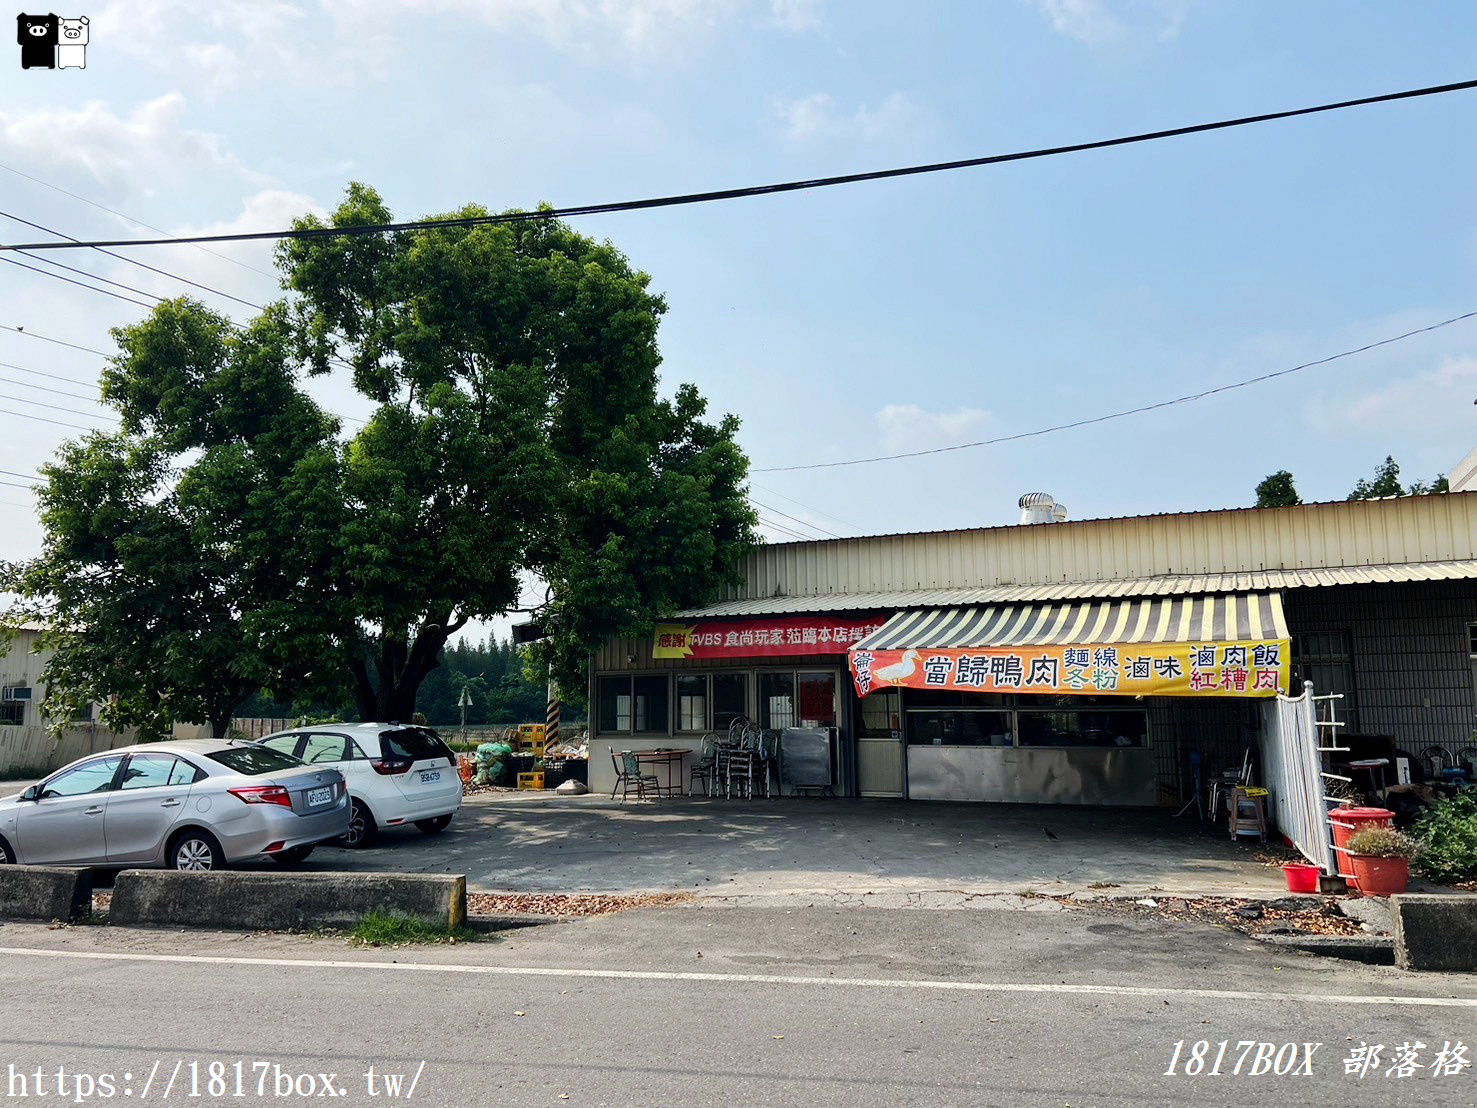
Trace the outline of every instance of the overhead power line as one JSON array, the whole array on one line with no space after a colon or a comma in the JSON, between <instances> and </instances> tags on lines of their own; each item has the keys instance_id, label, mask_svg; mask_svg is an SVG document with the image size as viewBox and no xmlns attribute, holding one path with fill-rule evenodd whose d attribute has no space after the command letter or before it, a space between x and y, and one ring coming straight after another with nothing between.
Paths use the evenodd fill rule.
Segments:
<instances>
[{"instance_id":1,"label":"overhead power line","mask_svg":"<svg viewBox=\"0 0 1477 1108\"><path fill-rule=\"evenodd\" d=\"M104 289L43 269L37 266L28 265L14 258L0 256L0 260L43 275L136 305L147 309L152 308L153 304Z\"/></svg>"},{"instance_id":2,"label":"overhead power line","mask_svg":"<svg viewBox=\"0 0 1477 1108\"><path fill-rule=\"evenodd\" d=\"M907 452L845 460L752 469L753 473L787 472L844 467L940 454L1022 440L1106 422L1192 402L1290 375L1439 329L1477 317L1477 311L1472 311L1394 336L1289 368L1264 374L1178 397L1133 408L1038 429L974 442Z\"/></svg>"},{"instance_id":3,"label":"overhead power line","mask_svg":"<svg viewBox=\"0 0 1477 1108\"><path fill-rule=\"evenodd\" d=\"M92 426L81 425L57 420L24 412L14 411L0 412L0 415L8 415L68 428L84 431L99 431L105 429L94 425Z\"/></svg>"},{"instance_id":4,"label":"overhead power line","mask_svg":"<svg viewBox=\"0 0 1477 1108\"><path fill-rule=\"evenodd\" d=\"M15 471L0 469L0 474L4 474L9 476L18 477L28 480L40 482L42 478L38 476Z\"/></svg>"},{"instance_id":5,"label":"overhead power line","mask_svg":"<svg viewBox=\"0 0 1477 1108\"><path fill-rule=\"evenodd\" d=\"M303 239L367 235L421 229L504 224L700 204L956 170L1091 151L1364 106L1430 96L1477 88L1477 79L1303 107L1092 141L949 161L802 180L642 199L493 214L485 216L409 221L342 227L325 227L142 239L123 239L0 245L0 251L61 250L97 247L153 246L276 239Z\"/></svg>"},{"instance_id":6,"label":"overhead power line","mask_svg":"<svg viewBox=\"0 0 1477 1108\"><path fill-rule=\"evenodd\" d=\"M67 196L131 223L147 228L161 234L168 234L163 229L45 180L7 165L0 164L0 169ZM201 252L259 274L276 279L275 275L270 272L253 265L195 244L191 244Z\"/></svg>"},{"instance_id":7,"label":"overhead power line","mask_svg":"<svg viewBox=\"0 0 1477 1108\"><path fill-rule=\"evenodd\" d=\"M12 396L5 394L0 394L0 400L7 400L63 412L92 419L105 419L114 422L120 422L118 417L102 413L94 413L82 411L73 408Z\"/></svg>"},{"instance_id":8,"label":"overhead power line","mask_svg":"<svg viewBox=\"0 0 1477 1108\"><path fill-rule=\"evenodd\" d=\"M102 402L94 398L35 384L12 378L0 376L0 382L18 386L85 402L97 404Z\"/></svg>"},{"instance_id":9,"label":"overhead power line","mask_svg":"<svg viewBox=\"0 0 1477 1108\"><path fill-rule=\"evenodd\" d=\"M95 383L42 371L38 371L10 363L0 362L0 367L11 370L42 377L49 379L90 388L100 391L100 386Z\"/></svg>"},{"instance_id":10,"label":"overhead power line","mask_svg":"<svg viewBox=\"0 0 1477 1108\"><path fill-rule=\"evenodd\" d=\"M115 355L62 340L53 338L16 326L0 324L0 330L4 330L42 341L92 354L108 359Z\"/></svg>"},{"instance_id":11,"label":"overhead power line","mask_svg":"<svg viewBox=\"0 0 1477 1108\"><path fill-rule=\"evenodd\" d=\"M767 519L761 515L759 519L761 524L781 533L801 541L816 541L815 536L802 533L772 520Z\"/></svg>"},{"instance_id":12,"label":"overhead power line","mask_svg":"<svg viewBox=\"0 0 1477 1108\"><path fill-rule=\"evenodd\" d=\"M259 311L266 309L261 305L188 278L159 268L118 253L98 247L91 247L97 252L125 263L194 287ZM73 236L8 212L0 211L0 216L75 243L80 241ZM111 284L119 284L91 274L87 275ZM137 289L129 289L150 296L155 296ZM118 287L131 288L120 283ZM39 257L35 260L48 260Z\"/></svg>"},{"instance_id":13,"label":"overhead power line","mask_svg":"<svg viewBox=\"0 0 1477 1108\"><path fill-rule=\"evenodd\" d=\"M826 536L834 538L844 537L817 525L784 512L762 503L750 496L749 500L756 508L760 508Z\"/></svg>"}]
</instances>

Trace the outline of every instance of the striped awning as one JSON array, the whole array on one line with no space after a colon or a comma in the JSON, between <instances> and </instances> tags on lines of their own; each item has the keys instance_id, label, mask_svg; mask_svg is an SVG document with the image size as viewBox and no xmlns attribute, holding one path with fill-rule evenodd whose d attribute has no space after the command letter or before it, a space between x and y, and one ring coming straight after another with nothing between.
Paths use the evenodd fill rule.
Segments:
<instances>
[{"instance_id":1,"label":"striped awning","mask_svg":"<svg viewBox=\"0 0 1477 1108\"><path fill-rule=\"evenodd\" d=\"M1285 640L1289 638L1279 593L1232 594L989 605L899 612L877 631L854 646L852 650L967 649L1085 644L1188 643Z\"/></svg>"}]
</instances>

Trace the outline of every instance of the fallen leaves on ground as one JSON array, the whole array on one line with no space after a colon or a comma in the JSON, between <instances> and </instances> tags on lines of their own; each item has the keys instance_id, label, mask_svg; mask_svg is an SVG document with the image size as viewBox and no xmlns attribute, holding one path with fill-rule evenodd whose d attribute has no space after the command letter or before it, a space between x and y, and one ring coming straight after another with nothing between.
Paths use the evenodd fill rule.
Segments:
<instances>
[{"instance_id":1,"label":"fallen leaves on ground","mask_svg":"<svg viewBox=\"0 0 1477 1108\"><path fill-rule=\"evenodd\" d=\"M523 893L468 893L468 912L473 915L493 915L520 914L559 917L589 917L642 908L667 908L691 902L695 897L687 893L622 894L545 894Z\"/></svg>"},{"instance_id":2,"label":"fallen leaves on ground","mask_svg":"<svg viewBox=\"0 0 1477 1108\"><path fill-rule=\"evenodd\" d=\"M1153 907L1142 906L1136 902L1112 901L1101 902L1098 906L1169 921L1195 921L1224 925L1250 935L1276 933L1351 936L1362 934L1359 922L1341 914L1335 898L1310 900L1295 907L1279 907L1264 901L1230 898L1183 898L1161 897Z\"/></svg>"}]
</instances>

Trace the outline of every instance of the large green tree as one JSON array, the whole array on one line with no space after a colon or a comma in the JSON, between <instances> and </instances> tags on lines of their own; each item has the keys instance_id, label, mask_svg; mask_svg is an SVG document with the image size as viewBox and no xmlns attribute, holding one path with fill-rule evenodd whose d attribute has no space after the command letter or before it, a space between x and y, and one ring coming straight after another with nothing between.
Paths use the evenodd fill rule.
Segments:
<instances>
[{"instance_id":1,"label":"large green tree","mask_svg":"<svg viewBox=\"0 0 1477 1108\"><path fill-rule=\"evenodd\" d=\"M103 722L158 736L176 721L206 722L223 735L235 710L261 687L306 692L326 675L317 662L343 646L331 604L306 603L332 575L336 534L344 522L336 425L297 385L291 328L281 307L272 307L243 331L192 300L161 303L143 323L114 331L120 352L101 378L103 398L120 413L121 429L64 444L55 463L44 466L38 507L45 534L41 556L6 568L0 586L21 596L9 618L39 621L45 628L41 644L53 651L44 670L46 715L64 721L93 701L101 701Z\"/></svg>"},{"instance_id":2,"label":"large green tree","mask_svg":"<svg viewBox=\"0 0 1477 1108\"><path fill-rule=\"evenodd\" d=\"M1432 482L1420 481L1413 482L1407 489L1402 486L1400 480L1400 468L1391 455L1378 466L1372 479L1361 479L1349 495L1348 500L1369 499L1407 495L1426 495L1450 491L1446 475L1438 475Z\"/></svg>"},{"instance_id":3,"label":"large green tree","mask_svg":"<svg viewBox=\"0 0 1477 1108\"><path fill-rule=\"evenodd\" d=\"M666 304L619 251L547 217L514 222L287 240L278 252L288 287L299 295L299 332L317 373L332 372L331 348L344 352L358 390L381 406L347 453L346 489L352 517L341 570L359 633L346 658L362 718L410 718L418 688L448 640L467 621L506 612L517 604L520 571L532 571L549 585L551 599L534 613L547 634L535 656L564 682L581 688L588 654L609 636L646 633L656 618L713 595L753 541L754 516L743 494L748 462L735 442L737 420L705 421L705 403L692 386L680 386L669 399L659 395L657 328ZM391 213L373 190L355 183L327 226L342 228L391 222ZM486 217L487 210L473 205L440 218ZM310 231L326 225L309 216L296 225Z\"/></svg>"},{"instance_id":4,"label":"large green tree","mask_svg":"<svg viewBox=\"0 0 1477 1108\"><path fill-rule=\"evenodd\" d=\"M666 305L618 250L538 215L517 223L294 238L278 250L288 296L242 330L188 300L163 304L142 324L115 333L122 351L104 377L104 395L123 415L120 435L94 435L65 449L42 496L46 553L7 575L25 599L17 614L46 620L57 652L47 675L59 700L113 698L110 720L161 728L171 720L209 720L217 730L259 689L298 703L332 703L347 693L362 720L410 720L419 689L461 627L517 608L521 576L538 574L552 598L533 613L549 633L533 663L580 689L589 652L610 635L645 633L656 619L713 595L755 539L735 419L707 422L704 401L690 385L661 396L656 328ZM345 442L302 390L302 376L343 372L376 407L366 425ZM327 225L305 217L302 230L385 224L391 215L374 190L355 183ZM490 710L511 710L517 689L500 678L482 697Z\"/></svg>"}]
</instances>

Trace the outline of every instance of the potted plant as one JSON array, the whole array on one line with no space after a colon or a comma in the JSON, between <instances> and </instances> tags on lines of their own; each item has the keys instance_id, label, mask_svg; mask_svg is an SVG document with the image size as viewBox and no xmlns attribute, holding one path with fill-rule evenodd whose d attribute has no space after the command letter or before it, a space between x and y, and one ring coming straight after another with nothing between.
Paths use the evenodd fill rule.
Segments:
<instances>
[{"instance_id":1,"label":"potted plant","mask_svg":"<svg viewBox=\"0 0 1477 1108\"><path fill-rule=\"evenodd\" d=\"M1408 835L1388 827L1375 826L1363 829L1349 838L1345 850L1352 866L1359 890L1364 894L1386 896L1404 892L1408 884L1410 862L1419 854L1420 844Z\"/></svg>"}]
</instances>

